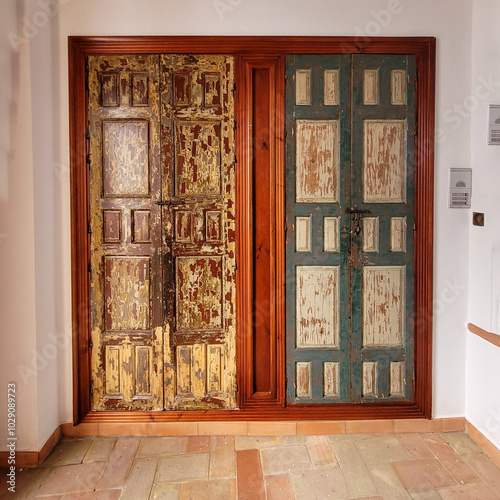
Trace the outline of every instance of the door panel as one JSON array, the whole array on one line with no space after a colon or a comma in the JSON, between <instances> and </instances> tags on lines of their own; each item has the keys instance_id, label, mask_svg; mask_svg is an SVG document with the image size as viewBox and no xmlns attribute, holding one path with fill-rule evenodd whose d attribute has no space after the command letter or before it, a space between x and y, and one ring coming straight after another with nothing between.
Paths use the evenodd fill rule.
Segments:
<instances>
[{"instance_id":1,"label":"door panel","mask_svg":"<svg viewBox=\"0 0 500 500\"><path fill-rule=\"evenodd\" d=\"M353 114L352 151L353 177L352 206L360 210L362 214L352 214L352 225L360 225L361 232L352 235L352 248L353 264L351 268L352 292L352 345L353 371L352 400L365 402L403 399L412 401L413 397L413 382L414 248L414 185L415 81L415 59L406 55L353 55Z\"/></svg>"},{"instance_id":2,"label":"door panel","mask_svg":"<svg viewBox=\"0 0 500 500\"><path fill-rule=\"evenodd\" d=\"M224 56L130 56L92 57L89 61L90 175L91 290L92 354L92 397L94 410L145 410L205 408L231 408L235 406L235 358L234 281L235 265L233 60Z\"/></svg>"},{"instance_id":3,"label":"door panel","mask_svg":"<svg viewBox=\"0 0 500 500\"><path fill-rule=\"evenodd\" d=\"M167 334L165 345L165 407L170 408L231 408L235 406L235 285L234 143L233 58L221 56L161 55L162 122L161 126L162 146L164 236L168 250L164 263L164 289L167 305L164 327Z\"/></svg>"},{"instance_id":4,"label":"door panel","mask_svg":"<svg viewBox=\"0 0 500 500\"><path fill-rule=\"evenodd\" d=\"M153 410L163 408L163 330L162 326L161 259L162 255L160 210L156 203L161 197L159 136L160 132L159 93L159 59L155 56L110 56L89 58L89 106L91 153L89 158L90 194L90 206L91 260L90 264L92 344L92 397L94 410Z\"/></svg>"},{"instance_id":5,"label":"door panel","mask_svg":"<svg viewBox=\"0 0 500 500\"><path fill-rule=\"evenodd\" d=\"M298 55L287 57L286 66L287 81L286 92L287 129L286 214L286 236L287 380L287 401L293 403L348 402L350 382L349 344L350 316L344 312L349 299L349 282L348 255L350 218L345 212L350 196L350 56L320 56Z\"/></svg>"},{"instance_id":6,"label":"door panel","mask_svg":"<svg viewBox=\"0 0 500 500\"><path fill-rule=\"evenodd\" d=\"M287 57L287 192L286 197L287 251L287 401L296 403L361 402L413 399L413 232L414 208L415 61L413 57L372 55L330 56L295 55Z\"/></svg>"}]
</instances>

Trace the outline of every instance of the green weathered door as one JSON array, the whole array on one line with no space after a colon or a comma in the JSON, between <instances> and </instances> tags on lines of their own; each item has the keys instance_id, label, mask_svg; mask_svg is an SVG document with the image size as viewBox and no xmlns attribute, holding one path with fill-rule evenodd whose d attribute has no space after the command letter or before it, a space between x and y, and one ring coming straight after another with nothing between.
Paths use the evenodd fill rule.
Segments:
<instances>
[{"instance_id":1,"label":"green weathered door","mask_svg":"<svg viewBox=\"0 0 500 500\"><path fill-rule=\"evenodd\" d=\"M287 259L287 393L289 402L305 403L366 402L413 399L413 275L415 75L414 58L405 56L373 55L295 55L287 58L287 189L286 193Z\"/></svg>"}]
</instances>

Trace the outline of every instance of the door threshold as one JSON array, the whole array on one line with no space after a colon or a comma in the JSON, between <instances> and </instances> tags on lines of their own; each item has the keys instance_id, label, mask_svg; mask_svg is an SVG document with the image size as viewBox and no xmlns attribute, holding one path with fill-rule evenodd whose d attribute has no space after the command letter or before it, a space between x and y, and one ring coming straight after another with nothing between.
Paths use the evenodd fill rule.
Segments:
<instances>
[{"instance_id":1,"label":"door threshold","mask_svg":"<svg viewBox=\"0 0 500 500\"><path fill-rule=\"evenodd\" d=\"M253 420L258 421L286 421L325 420L340 421L363 420L412 419L428 418L423 410L413 403L402 403L396 404L384 403L365 405L339 404L319 407L310 405L295 405L279 408L262 408L250 407L232 410L195 410L181 411L175 410L153 411L118 411L114 412L98 411L91 411L82 419L82 423L103 423L107 422L120 423L151 423L174 422L245 421Z\"/></svg>"}]
</instances>

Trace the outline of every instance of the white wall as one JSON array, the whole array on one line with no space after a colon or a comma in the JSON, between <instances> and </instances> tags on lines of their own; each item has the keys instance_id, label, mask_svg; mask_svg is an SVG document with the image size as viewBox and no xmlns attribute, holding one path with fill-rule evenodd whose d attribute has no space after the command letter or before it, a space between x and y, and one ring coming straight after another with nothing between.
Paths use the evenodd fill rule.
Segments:
<instances>
[{"instance_id":1,"label":"white wall","mask_svg":"<svg viewBox=\"0 0 500 500\"><path fill-rule=\"evenodd\" d=\"M39 436L22 441L27 450L39 447L59 423L72 421L71 366L71 347L62 340L53 342L49 334L61 332L59 339L65 339L70 326L70 215L69 208L67 35L356 35L363 39L370 36L436 36L438 40L437 125L441 129L436 152L436 179L435 284L436 306L434 340L434 417L463 416L465 411L465 355L467 310L469 213L447 209L448 168L452 166L470 167L470 117L466 114L457 121L453 106L462 103L470 93L472 0L307 0L186 0L179 2L172 0L106 0L44 0L53 5L58 1L61 6L46 26L41 27L31 40L31 91L33 95L33 118L31 124L34 153L30 167L33 171L22 177L34 184L34 209L31 228L26 227L37 268L30 273L32 298L23 325L37 340L36 348L39 353L52 341L56 346L57 356L47 360L47 366L40 370L37 383L38 398L25 397L25 404L32 415L38 415ZM14 301L6 313L11 325L17 325L23 309L21 300ZM41 0L28 0L30 4L30 20L41 19ZM12 279L1 283L2 293L23 286ZM3 356L9 357L24 347L16 338ZM23 261L11 253L16 267L24 267ZM0 372L3 378L13 371L2 366ZM18 354L25 361L30 360L30 352ZM17 150L23 146L20 138L13 146ZM1 220L0 233L7 233Z\"/></svg>"},{"instance_id":2,"label":"white wall","mask_svg":"<svg viewBox=\"0 0 500 500\"><path fill-rule=\"evenodd\" d=\"M477 97L477 110L472 115L472 152L473 184L472 207L475 212L485 212L485 227L472 226L469 219L470 248L469 321L487 330L499 333L498 308L500 296L500 224L496 218L500 212L500 147L487 145L488 104L500 104L500 32L498 25L500 18L500 4L495 0L475 0L473 12L472 47L472 85L471 95ZM497 389L500 378L500 349L473 335L468 334L467 351L466 417L473 424L498 447L500 447L500 404L497 398ZM492 82L490 92L485 94L484 98L478 97L474 82L484 79Z\"/></svg>"},{"instance_id":3,"label":"white wall","mask_svg":"<svg viewBox=\"0 0 500 500\"><path fill-rule=\"evenodd\" d=\"M1 158L0 167L0 326L1 349L0 370L0 437L2 449L6 449L7 439L7 383L16 383L18 450L34 450L38 447L37 408L37 374L30 362L35 358L36 346L35 281L34 201L31 125L32 114L31 105L30 44L21 44L16 51L7 37L7 33L17 33L23 13L22 2L11 0L2 6L2 28L4 32L0 38L0 108L1 112L0 129ZM22 377L19 371L19 367L26 368Z\"/></svg>"}]
</instances>

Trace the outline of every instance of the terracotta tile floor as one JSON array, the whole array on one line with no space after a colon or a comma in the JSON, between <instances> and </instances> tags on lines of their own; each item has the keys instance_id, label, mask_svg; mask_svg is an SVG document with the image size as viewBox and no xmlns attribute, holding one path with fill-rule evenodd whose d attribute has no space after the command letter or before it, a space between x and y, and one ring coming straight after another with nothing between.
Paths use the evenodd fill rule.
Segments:
<instances>
[{"instance_id":1,"label":"terracotta tile floor","mask_svg":"<svg viewBox=\"0 0 500 500\"><path fill-rule=\"evenodd\" d=\"M41 498L54 500L183 499L221 500L230 499L247 500L334 499L466 499L477 500L500 499L500 470L467 434L459 432L420 434L353 434L318 436L271 436L104 437L63 438L40 468L17 470L17 493L6 492L5 478L0 488L0 498ZM2 468L2 477L6 477L6 470Z\"/></svg>"}]
</instances>

